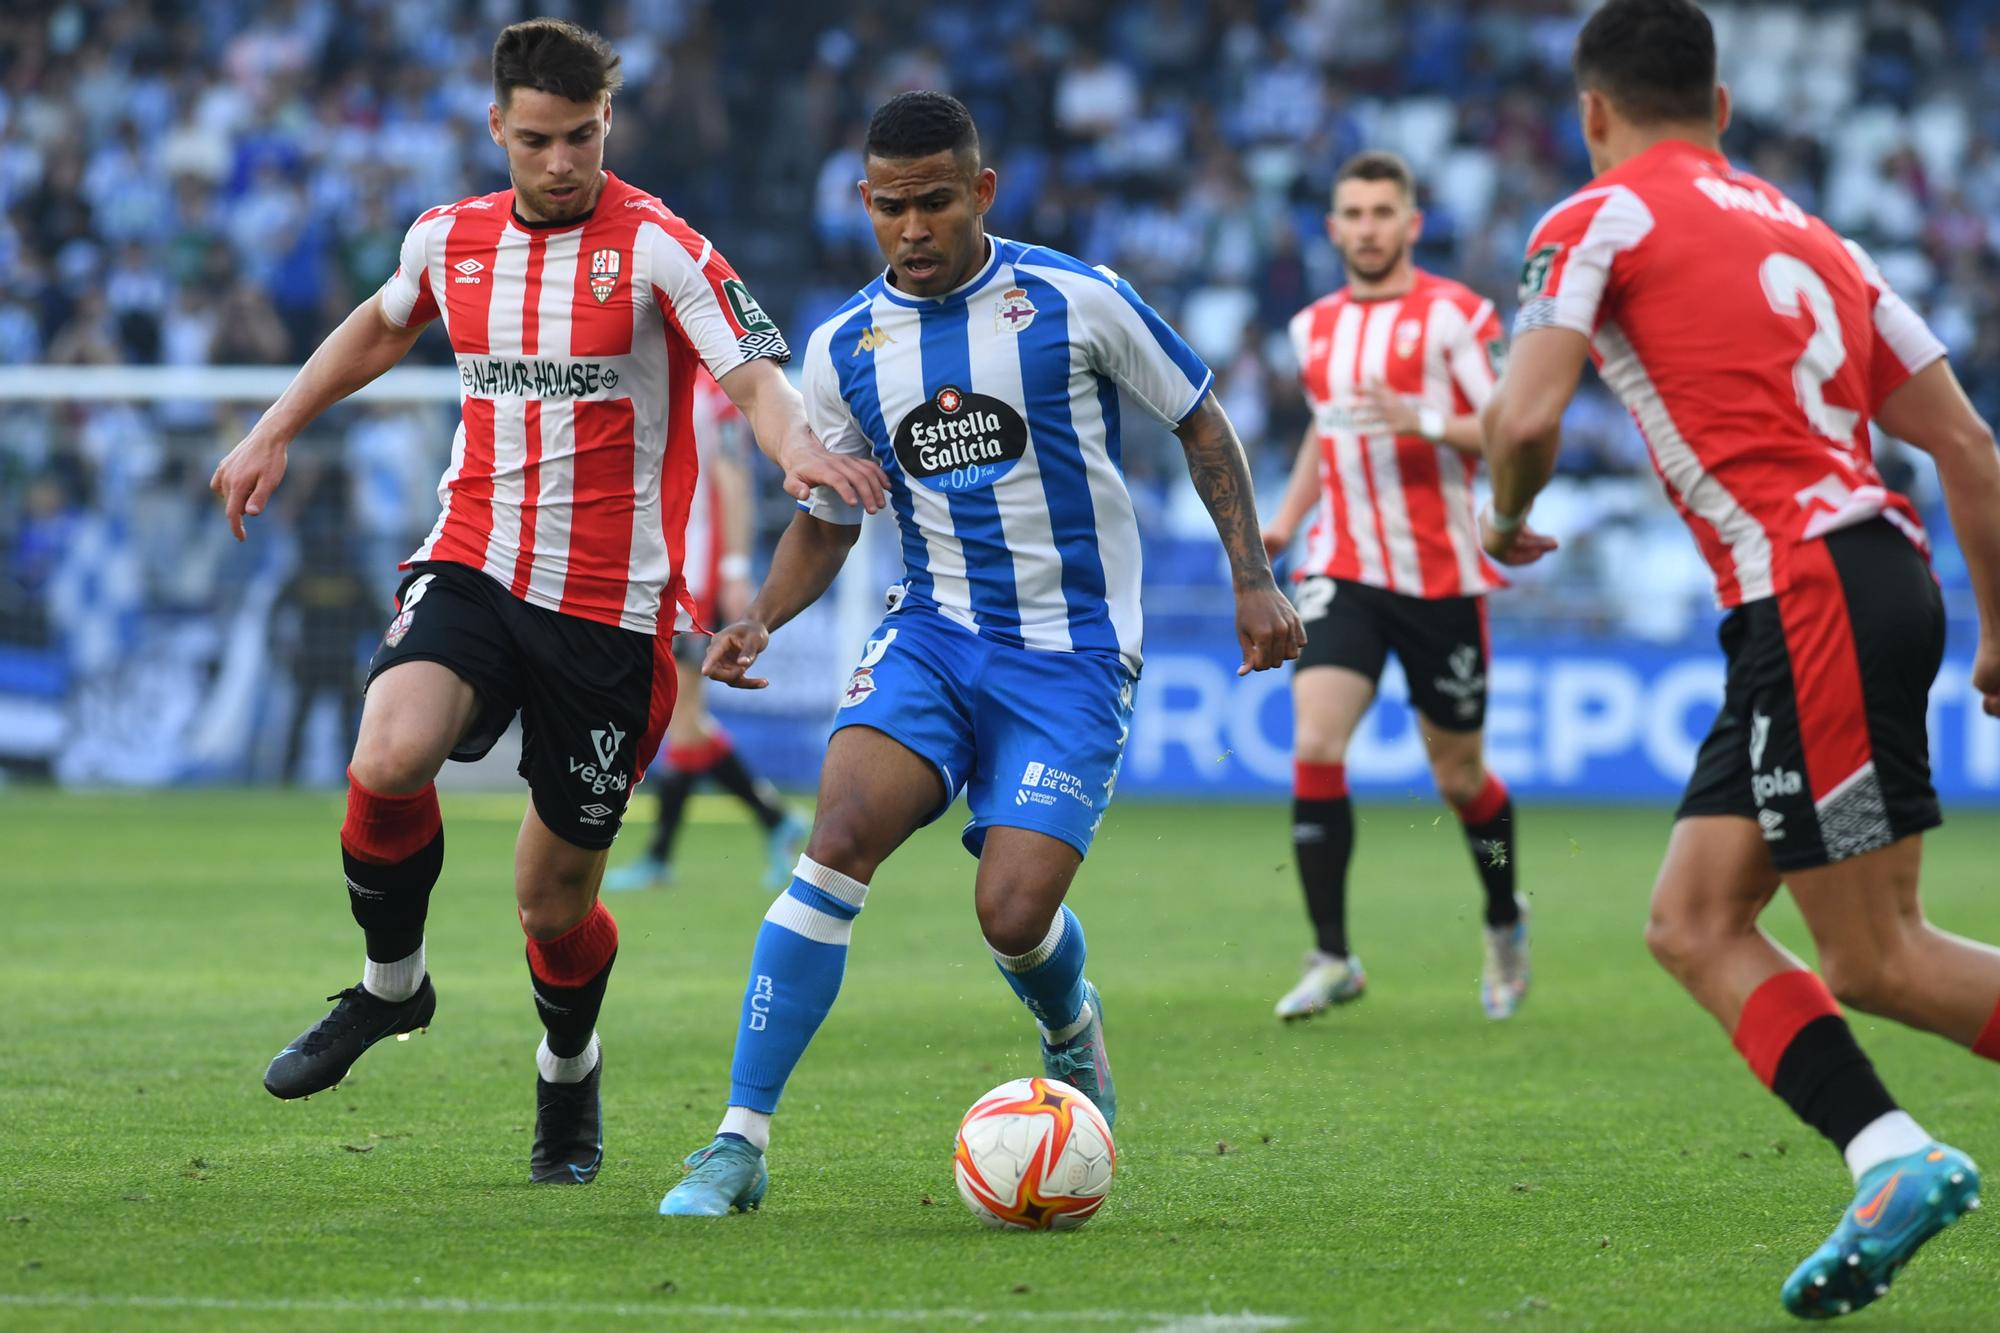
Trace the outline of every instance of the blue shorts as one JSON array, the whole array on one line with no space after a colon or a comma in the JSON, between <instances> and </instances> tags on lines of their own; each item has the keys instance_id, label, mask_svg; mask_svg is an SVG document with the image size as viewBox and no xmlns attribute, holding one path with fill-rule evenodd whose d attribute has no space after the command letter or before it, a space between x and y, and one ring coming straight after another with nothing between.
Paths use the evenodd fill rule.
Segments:
<instances>
[{"instance_id":1,"label":"blue shorts","mask_svg":"<svg viewBox=\"0 0 2000 1333\"><path fill-rule=\"evenodd\" d=\"M1085 855L1110 801L1129 729L1136 680L1113 655L1037 651L986 640L927 607L907 607L884 618L842 693L833 731L863 725L887 734L935 767L946 797L925 823L940 817L963 788L972 812L961 838L972 855L980 855L988 827L1026 828L1059 839Z\"/></svg>"}]
</instances>

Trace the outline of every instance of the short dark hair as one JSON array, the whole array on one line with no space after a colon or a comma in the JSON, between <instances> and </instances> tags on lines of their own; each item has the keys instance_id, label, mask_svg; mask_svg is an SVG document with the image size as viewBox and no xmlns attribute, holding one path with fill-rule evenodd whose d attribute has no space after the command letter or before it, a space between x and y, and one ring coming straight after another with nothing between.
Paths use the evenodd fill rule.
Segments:
<instances>
[{"instance_id":1,"label":"short dark hair","mask_svg":"<svg viewBox=\"0 0 2000 1333\"><path fill-rule=\"evenodd\" d=\"M980 160L980 140L970 111L956 98L940 91L916 90L899 93L880 106L870 120L864 145L864 155L889 159L906 159L923 157L949 150L965 164L976 167Z\"/></svg>"},{"instance_id":2,"label":"short dark hair","mask_svg":"<svg viewBox=\"0 0 2000 1333\"><path fill-rule=\"evenodd\" d=\"M1369 181L1393 181L1398 185L1406 202L1414 203L1415 191L1413 175L1407 163L1397 154L1388 150L1371 149L1359 152L1348 158L1339 169L1333 182L1336 192L1340 183L1353 179Z\"/></svg>"},{"instance_id":3,"label":"short dark hair","mask_svg":"<svg viewBox=\"0 0 2000 1333\"><path fill-rule=\"evenodd\" d=\"M602 36L563 19L536 18L512 24L501 31L492 51L492 72L495 101L505 108L513 88L526 87L574 102L594 102L600 95L616 93L622 86L621 58Z\"/></svg>"},{"instance_id":4,"label":"short dark hair","mask_svg":"<svg viewBox=\"0 0 2000 1333\"><path fill-rule=\"evenodd\" d=\"M1639 123L1706 121L1714 116L1717 79L1716 45L1711 21L1692 0L1609 0L1590 17L1577 37L1572 66L1579 87L1605 94L1625 117Z\"/></svg>"}]
</instances>

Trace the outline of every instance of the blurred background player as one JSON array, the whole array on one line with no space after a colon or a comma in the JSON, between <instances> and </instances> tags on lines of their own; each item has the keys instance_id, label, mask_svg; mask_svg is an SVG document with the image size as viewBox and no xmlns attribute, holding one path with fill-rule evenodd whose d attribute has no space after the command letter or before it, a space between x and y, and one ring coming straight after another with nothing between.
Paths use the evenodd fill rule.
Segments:
<instances>
[{"instance_id":1,"label":"blurred background player","mask_svg":"<svg viewBox=\"0 0 2000 1333\"><path fill-rule=\"evenodd\" d=\"M755 514L742 442L743 416L706 371L697 375L693 427L700 468L689 513L683 572L697 630L675 636L673 654L677 684L676 700L655 782L659 814L639 857L605 874L605 890L628 891L673 883L672 854L691 793L705 776L743 803L766 834L766 888L782 889L804 840L808 826L787 808L773 784L754 775L704 701L700 663L713 629L741 617L751 598L749 549Z\"/></svg>"},{"instance_id":2,"label":"blurred background player","mask_svg":"<svg viewBox=\"0 0 2000 1333\"><path fill-rule=\"evenodd\" d=\"M824 763L812 834L789 887L769 909L753 949L725 1114L714 1139L686 1158L690 1174L661 1201L662 1214L716 1216L762 1203L771 1120L786 1083L839 992L851 931L877 867L965 789L971 814L961 841L979 861L973 896L982 933L1001 973L1035 1018L1045 1073L1080 1088L1112 1122L1117 1109L1098 990L1086 978L1083 928L1064 900L1109 804L1124 750L1141 659L1140 546L1120 468L1119 390L1175 431L1233 568L1242 674L1297 657L1300 623L1271 578L1242 447L1212 392L1210 370L1121 278L1056 252L990 236L983 226L997 189L968 110L950 95L902 93L878 108L869 126L861 197L887 269L813 333L803 372L812 426L834 452L882 461L901 532L905 574L847 686ZM859 534L860 512L823 490L793 519L748 616L715 636L704 670L729 685L764 686L745 674L777 629L827 591Z\"/></svg>"},{"instance_id":3,"label":"blurred background player","mask_svg":"<svg viewBox=\"0 0 2000 1333\"><path fill-rule=\"evenodd\" d=\"M1718 149L1730 113L1708 17L1686 0L1611 0L1580 31L1574 54L1581 120L1597 178L1551 210L1529 238L1510 368L1486 415L1494 501L1483 523L1485 549L1508 564L1536 561L1556 545L1524 522L1555 461L1561 418L1587 358L1625 401L1646 438L1669 494L1715 573L1728 667L1723 707L1697 758L1654 892L1647 941L1657 959L1719 1020L1759 1079L1843 1153L1857 1191L1834 1233L1783 1284L1782 1303L1803 1318L1845 1314L1880 1297L1919 1245L1978 1203L1979 1173L1966 1155L1933 1139L1887 1092L1834 1000L1941 1036L2000 1061L2000 950L1939 931L1925 920L1917 886L1924 831L1941 823L1930 775L1927 707L1944 649L1944 608L1914 507L1885 486L1872 461L1870 420L1933 456L1980 610L1972 688L2000 716L2000 458L1928 326L1890 290L1866 254L1763 180L1733 168ZM1825 983L1764 932L1757 920L1783 882L1812 933Z\"/></svg>"},{"instance_id":4,"label":"blurred background player","mask_svg":"<svg viewBox=\"0 0 2000 1333\"><path fill-rule=\"evenodd\" d=\"M278 1098L300 1098L336 1085L374 1041L427 1027L437 1004L423 949L428 900L443 865L443 833L434 779L446 759L479 759L520 712L529 801L515 850L515 896L543 1039L536 1056L537 1118L529 1172L535 1182L588 1183L602 1163L601 1056L595 1025L617 948L617 925L598 899L598 885L633 782L651 761L674 701L667 651L681 596L682 542L695 465L688 397L698 362L718 377L799 495L820 481L874 504L872 465L828 456L807 430L801 401L775 364L790 357L784 340L716 249L655 199L602 170L620 59L601 37L561 20L532 20L503 29L493 49L489 134L505 150L512 188L426 211L406 233L396 273L329 336L211 480L238 539L284 476L288 443L313 418L398 363L430 320L442 318L458 356L463 412L435 528L409 562L410 575L371 667L340 840L351 910L366 939L363 979L334 994L335 1008L272 1059L264 1084Z\"/></svg>"},{"instance_id":5,"label":"blurred background player","mask_svg":"<svg viewBox=\"0 0 2000 1333\"><path fill-rule=\"evenodd\" d=\"M1319 507L1300 570L1296 604L1310 636L1293 675L1295 778L1292 832L1296 861L1316 939L1300 980L1274 1007L1281 1020L1302 1019L1362 995L1366 976L1348 941L1345 892L1356 827L1344 770L1346 750L1392 650L1402 665L1437 789L1460 818L1485 895L1482 1006L1491 1019L1509 1018L1530 984L1526 907L1515 891L1515 813L1506 786L1483 762L1489 638L1484 595L1503 582L1480 553L1472 490L1480 449L1478 413L1492 392L1503 337L1494 304L1462 285L1418 269L1412 257L1424 226L1408 165L1391 152L1365 151L1346 161L1337 175L1326 225L1347 273L1347 285L1298 312L1288 326L1312 417L1277 515L1264 534L1273 556L1289 547L1304 516Z\"/></svg>"}]
</instances>

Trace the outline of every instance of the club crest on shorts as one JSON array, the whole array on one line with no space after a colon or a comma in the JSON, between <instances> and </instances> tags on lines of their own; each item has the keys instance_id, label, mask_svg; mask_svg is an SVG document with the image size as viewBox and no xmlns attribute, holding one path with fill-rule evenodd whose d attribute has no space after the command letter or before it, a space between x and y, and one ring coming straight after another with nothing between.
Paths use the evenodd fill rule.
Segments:
<instances>
[{"instance_id":1,"label":"club crest on shorts","mask_svg":"<svg viewBox=\"0 0 2000 1333\"><path fill-rule=\"evenodd\" d=\"M400 644L406 636L412 624L415 606L410 606L399 611L391 621L385 633L383 641L385 646L392 648Z\"/></svg>"},{"instance_id":2,"label":"club crest on shorts","mask_svg":"<svg viewBox=\"0 0 2000 1333\"><path fill-rule=\"evenodd\" d=\"M841 696L839 707L843 709L855 706L863 702L876 691L877 687L872 678L872 667L860 666L853 672Z\"/></svg>"},{"instance_id":3,"label":"club crest on shorts","mask_svg":"<svg viewBox=\"0 0 2000 1333\"><path fill-rule=\"evenodd\" d=\"M1029 327L1037 313L1037 308L1030 299L1025 289L1015 287L1004 291L995 306L995 326L997 331L1018 333Z\"/></svg>"},{"instance_id":4,"label":"club crest on shorts","mask_svg":"<svg viewBox=\"0 0 2000 1333\"><path fill-rule=\"evenodd\" d=\"M608 300L617 286L621 272L621 253L614 248L601 248L591 254L588 282L593 296L601 304Z\"/></svg>"}]
</instances>

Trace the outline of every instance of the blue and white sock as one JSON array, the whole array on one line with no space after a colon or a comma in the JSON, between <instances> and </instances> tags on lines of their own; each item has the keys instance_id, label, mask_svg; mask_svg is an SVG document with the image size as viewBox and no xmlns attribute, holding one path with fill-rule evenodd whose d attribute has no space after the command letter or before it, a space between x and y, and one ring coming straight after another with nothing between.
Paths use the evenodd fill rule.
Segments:
<instances>
[{"instance_id":1,"label":"blue and white sock","mask_svg":"<svg viewBox=\"0 0 2000 1333\"><path fill-rule=\"evenodd\" d=\"M801 855L789 887L772 902L756 940L731 1071L730 1106L768 1115L774 1112L785 1084L839 993L853 921L865 901L868 886Z\"/></svg>"},{"instance_id":2,"label":"blue and white sock","mask_svg":"<svg viewBox=\"0 0 2000 1333\"><path fill-rule=\"evenodd\" d=\"M1059 910L1042 942L1024 955L1010 956L993 949L995 961L1005 979L1034 1015L1045 1040L1055 1045L1074 1037L1089 1020L1085 1002L1084 971L1086 952L1084 932L1076 915L1065 905Z\"/></svg>"}]
</instances>

